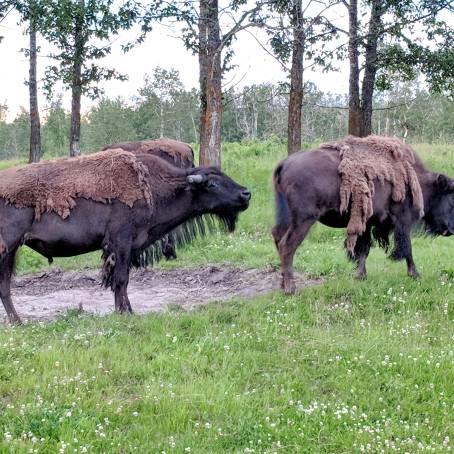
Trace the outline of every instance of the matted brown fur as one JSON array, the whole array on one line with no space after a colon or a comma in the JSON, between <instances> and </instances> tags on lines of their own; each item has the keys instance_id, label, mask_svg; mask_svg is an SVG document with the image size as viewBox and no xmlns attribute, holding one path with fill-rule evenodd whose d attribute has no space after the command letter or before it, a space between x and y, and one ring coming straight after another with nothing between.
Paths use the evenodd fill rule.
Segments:
<instances>
[{"instance_id":1,"label":"matted brown fur","mask_svg":"<svg viewBox=\"0 0 454 454\"><path fill-rule=\"evenodd\" d=\"M137 154L158 153L163 152L172 157L177 164L180 160L187 165L192 164L194 160L193 149L186 143L168 138L161 138L154 140L146 140L120 143L114 144L104 148L104 150L119 148Z\"/></svg>"},{"instance_id":2,"label":"matted brown fur","mask_svg":"<svg viewBox=\"0 0 454 454\"><path fill-rule=\"evenodd\" d=\"M339 150L340 157L339 173L341 177L340 198L341 203L340 208L341 213L351 208L351 213L347 228L347 239L346 244L347 250L353 253L357 239L366 229L366 223L373 214L374 183L378 180L382 185L385 181L391 184L392 190L392 201L401 202L406 198L408 189L411 193L413 206L422 218L424 211L424 203L416 168L419 163L413 149L399 139L372 135L364 138L349 136L340 141L322 145L321 148L329 148Z\"/></svg>"},{"instance_id":3,"label":"matted brown fur","mask_svg":"<svg viewBox=\"0 0 454 454\"><path fill-rule=\"evenodd\" d=\"M106 203L116 199L131 207L137 200L144 199L148 204L152 205L152 191L149 184L148 169L142 164L136 161L136 157L131 153L120 150L112 150L75 158L63 158L4 170L0 172L0 197L19 208L32 207L35 211L35 218L39 219L44 212L55 212L64 219L69 216L71 210L76 204L75 198L80 197Z\"/></svg>"}]
</instances>

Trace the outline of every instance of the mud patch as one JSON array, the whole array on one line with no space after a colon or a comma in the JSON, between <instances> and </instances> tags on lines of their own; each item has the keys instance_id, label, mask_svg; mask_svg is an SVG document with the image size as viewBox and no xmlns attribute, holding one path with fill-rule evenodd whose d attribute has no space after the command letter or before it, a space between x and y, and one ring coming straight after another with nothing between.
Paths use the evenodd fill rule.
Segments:
<instances>
[{"instance_id":1,"label":"mud patch","mask_svg":"<svg viewBox=\"0 0 454 454\"><path fill-rule=\"evenodd\" d=\"M204 266L204 267L146 271L140 270L132 272L128 289L130 300L134 311L139 314L166 310L169 305L178 305L187 310L212 301L224 301L237 297L253 297L279 288L280 275L278 271L233 268L214 266ZM52 270L48 272L34 275L16 277L13 284L12 293L15 306L23 320L51 320L70 309L76 309L82 306L84 311L100 315L113 312L114 304L112 291L100 288L100 271L65 272L58 270ZM322 281L303 275L296 275L298 288L319 283ZM6 320L5 315L0 313L0 319Z\"/></svg>"}]
</instances>

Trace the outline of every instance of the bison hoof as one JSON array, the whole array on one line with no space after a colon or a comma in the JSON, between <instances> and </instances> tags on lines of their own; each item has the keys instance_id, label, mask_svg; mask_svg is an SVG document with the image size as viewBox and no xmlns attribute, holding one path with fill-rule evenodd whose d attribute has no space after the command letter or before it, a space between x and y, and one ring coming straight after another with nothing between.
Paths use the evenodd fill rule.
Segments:
<instances>
[{"instance_id":1,"label":"bison hoof","mask_svg":"<svg viewBox=\"0 0 454 454\"><path fill-rule=\"evenodd\" d=\"M418 271L414 270L408 272L408 276L414 279L415 279L415 280L420 278L420 275Z\"/></svg>"},{"instance_id":2,"label":"bison hoof","mask_svg":"<svg viewBox=\"0 0 454 454\"><path fill-rule=\"evenodd\" d=\"M13 325L18 326L23 324L19 316L15 315L8 317L9 321L10 324Z\"/></svg>"},{"instance_id":3,"label":"bison hoof","mask_svg":"<svg viewBox=\"0 0 454 454\"><path fill-rule=\"evenodd\" d=\"M293 281L287 282L289 281L284 281L283 286L284 293L287 295L291 295L295 294L296 290L296 286L294 282Z\"/></svg>"},{"instance_id":4,"label":"bison hoof","mask_svg":"<svg viewBox=\"0 0 454 454\"><path fill-rule=\"evenodd\" d=\"M359 281L363 281L367 280L367 274L365 273L357 273L355 277L355 279Z\"/></svg>"}]
</instances>

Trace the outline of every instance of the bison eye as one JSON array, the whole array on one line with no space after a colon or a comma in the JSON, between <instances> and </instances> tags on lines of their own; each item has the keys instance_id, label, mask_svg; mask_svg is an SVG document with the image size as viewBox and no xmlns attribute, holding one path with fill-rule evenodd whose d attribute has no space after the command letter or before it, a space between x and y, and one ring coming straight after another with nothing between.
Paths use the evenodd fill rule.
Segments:
<instances>
[{"instance_id":1,"label":"bison eye","mask_svg":"<svg viewBox=\"0 0 454 454\"><path fill-rule=\"evenodd\" d=\"M218 183L215 181L209 181L207 185L208 188L214 188L218 187Z\"/></svg>"}]
</instances>

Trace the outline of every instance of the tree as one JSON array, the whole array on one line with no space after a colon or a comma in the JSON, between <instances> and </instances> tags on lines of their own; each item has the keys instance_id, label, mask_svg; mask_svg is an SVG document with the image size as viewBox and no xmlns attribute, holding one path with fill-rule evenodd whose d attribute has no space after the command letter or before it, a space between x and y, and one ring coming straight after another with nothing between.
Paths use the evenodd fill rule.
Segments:
<instances>
[{"instance_id":1,"label":"tree","mask_svg":"<svg viewBox=\"0 0 454 454\"><path fill-rule=\"evenodd\" d=\"M383 90L391 88L392 79L414 80L420 72L425 75L433 90L440 92L445 88L454 93L454 52L452 46L454 31L440 15L442 11L454 12L451 0L440 1L430 0L396 2L395 0L368 0L359 5L357 0L344 1L349 13L349 43L348 43L350 67L349 102L349 134L364 136L371 134L374 91L376 87ZM360 94L360 56L363 61L363 73ZM362 24L357 15L369 17L367 24Z\"/></svg>"},{"instance_id":2,"label":"tree","mask_svg":"<svg viewBox=\"0 0 454 454\"><path fill-rule=\"evenodd\" d=\"M30 163L39 161L41 157L41 143L40 120L38 104L37 75L37 45L36 41L37 27L37 15L40 13L36 7L36 3L32 0L29 6L29 35L30 39L29 58L29 81L30 119L30 142L29 161Z\"/></svg>"},{"instance_id":3,"label":"tree","mask_svg":"<svg viewBox=\"0 0 454 454\"><path fill-rule=\"evenodd\" d=\"M29 78L28 82L29 92L30 122L29 162L39 162L41 155L40 118L39 119L38 96L37 81L36 77L37 55L37 35L38 25L42 12L40 5L39 0L5 0L0 7L0 20L7 15L6 11L16 10L19 14L20 18L20 22L28 22L29 44L29 49L22 49L29 59Z\"/></svg>"},{"instance_id":4,"label":"tree","mask_svg":"<svg viewBox=\"0 0 454 454\"><path fill-rule=\"evenodd\" d=\"M139 94L145 98L149 98L153 95L157 98L158 104L159 130L159 137L164 137L166 111L172 103L173 99L178 92L183 90L183 86L180 80L179 73L178 71L174 69L167 70L158 66L154 69L152 79L147 74L145 77L145 87L139 90Z\"/></svg>"},{"instance_id":5,"label":"tree","mask_svg":"<svg viewBox=\"0 0 454 454\"><path fill-rule=\"evenodd\" d=\"M197 9L195 2L189 1L178 3L165 4L157 15L154 10L144 18L145 27L153 19L157 18L161 20L172 18L185 23L182 33L182 38L186 47L198 55L199 59L200 111L200 125L199 129L200 143L200 164L221 166L221 131L223 108L222 77L231 68L230 61L233 56L232 43L238 32L249 27L263 25L259 14L265 1L259 0L252 6L245 0L230 0L227 5L219 8L218 0L199 0ZM229 27L221 27L221 20L223 15L228 16L233 25Z\"/></svg>"},{"instance_id":6,"label":"tree","mask_svg":"<svg viewBox=\"0 0 454 454\"><path fill-rule=\"evenodd\" d=\"M60 93L51 103L46 111L45 120L42 130L43 142L43 146L47 153L52 156L61 156L65 154L69 144L70 120L70 114L64 110L62 103L62 96Z\"/></svg>"},{"instance_id":7,"label":"tree","mask_svg":"<svg viewBox=\"0 0 454 454\"><path fill-rule=\"evenodd\" d=\"M136 140L136 132L134 128L134 113L133 108L129 106L120 98L113 99L101 98L96 106L92 108L88 114L88 121L82 123L82 128L84 132L83 148L90 152L97 151L110 144L132 140Z\"/></svg>"},{"instance_id":8,"label":"tree","mask_svg":"<svg viewBox=\"0 0 454 454\"><path fill-rule=\"evenodd\" d=\"M201 104L200 117L200 164L205 165L220 165L221 133L222 111L222 85L221 41L219 21L218 0L200 0L199 33L198 51L199 65L200 100Z\"/></svg>"},{"instance_id":9,"label":"tree","mask_svg":"<svg viewBox=\"0 0 454 454\"><path fill-rule=\"evenodd\" d=\"M293 4L291 10L291 22L293 31L292 54L292 61L290 75L290 86L287 135L288 147L288 155L301 150L301 113L303 98L303 62L305 47L305 36L302 0L292 0Z\"/></svg>"},{"instance_id":10,"label":"tree","mask_svg":"<svg viewBox=\"0 0 454 454\"><path fill-rule=\"evenodd\" d=\"M62 81L65 87L71 89L72 95L70 144L70 156L78 156L80 152L81 96L86 95L94 99L102 95L103 91L98 86L100 81L114 79L125 80L125 76L118 73L115 69L111 69L100 66L97 62L110 53L113 44L109 40L112 35L116 35L122 30L131 28L138 16L138 4L130 0L125 0L119 7L114 0L42 0L44 5L43 21L40 25L43 34L58 50L52 56L59 64L46 67L45 88L49 98L57 81ZM131 47L127 46L125 51Z\"/></svg>"},{"instance_id":11,"label":"tree","mask_svg":"<svg viewBox=\"0 0 454 454\"><path fill-rule=\"evenodd\" d=\"M304 62L305 56L309 62L308 67L320 66L326 69L330 68L333 51L325 49L326 43L337 36L337 30L326 15L327 11L339 2L332 0L314 2L310 0L303 5L303 0L273 0L270 4L271 10L279 13L280 17L277 25L271 20L267 25L271 37L270 42L274 53L287 70L286 65L291 58L289 74L290 81L289 86L288 121L287 129L288 149L288 154L300 151L302 143L302 108L304 93L303 77L304 73Z\"/></svg>"}]
</instances>

